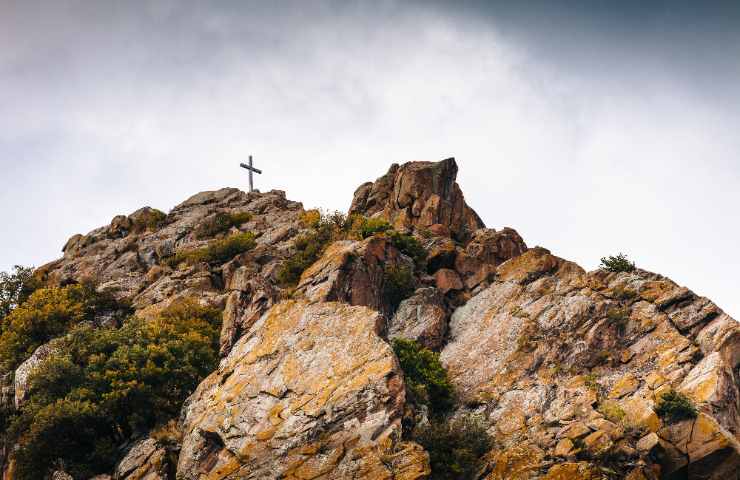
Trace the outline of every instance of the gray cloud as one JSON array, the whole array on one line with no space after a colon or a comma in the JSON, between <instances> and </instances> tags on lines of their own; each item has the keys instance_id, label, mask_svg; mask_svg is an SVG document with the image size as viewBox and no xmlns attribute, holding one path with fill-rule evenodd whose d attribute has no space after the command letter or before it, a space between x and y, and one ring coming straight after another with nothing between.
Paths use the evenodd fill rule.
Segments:
<instances>
[{"instance_id":1,"label":"gray cloud","mask_svg":"<svg viewBox=\"0 0 740 480\"><path fill-rule=\"evenodd\" d=\"M18 263L37 265L54 258L71 233L87 231L146 204L167 210L197 191L247 184L237 165L251 152L265 172L257 186L282 189L308 206L347 209L354 187L383 173L391 162L456 156L461 167L459 180L470 202L490 227L514 226L530 245L540 244L591 269L602 255L624 250L646 268L662 272L712 298L731 313L740 314L736 275L740 262L732 252L737 243L740 167L740 18L731 3L697 8L673 2L644 7L630 2L563 3L524 8L507 3L317 2L95 2L0 2L0 168L0 213L5 229L0 244L0 269Z\"/></svg>"}]
</instances>

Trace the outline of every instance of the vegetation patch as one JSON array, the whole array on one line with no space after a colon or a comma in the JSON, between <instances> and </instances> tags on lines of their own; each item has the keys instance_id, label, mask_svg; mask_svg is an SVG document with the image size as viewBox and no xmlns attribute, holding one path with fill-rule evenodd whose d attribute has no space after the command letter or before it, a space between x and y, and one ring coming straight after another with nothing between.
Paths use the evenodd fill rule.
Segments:
<instances>
[{"instance_id":1,"label":"vegetation patch","mask_svg":"<svg viewBox=\"0 0 740 480\"><path fill-rule=\"evenodd\" d=\"M384 297L390 307L391 311L395 311L403 300L411 296L415 292L416 284L412 269L403 265L387 265L384 270Z\"/></svg>"},{"instance_id":2,"label":"vegetation patch","mask_svg":"<svg viewBox=\"0 0 740 480\"><path fill-rule=\"evenodd\" d=\"M662 419L668 423L676 423L683 420L697 418L698 412L696 408L688 397L672 389L662 395L655 409L656 414Z\"/></svg>"},{"instance_id":3,"label":"vegetation patch","mask_svg":"<svg viewBox=\"0 0 740 480\"><path fill-rule=\"evenodd\" d=\"M404 234L394 231L389 231L388 235L393 245L400 251L411 258L418 267L422 267L428 254L419 241L414 237L412 235Z\"/></svg>"},{"instance_id":4,"label":"vegetation patch","mask_svg":"<svg viewBox=\"0 0 740 480\"><path fill-rule=\"evenodd\" d=\"M413 439L423 446L430 456L430 463L432 472L429 478L433 480L454 479L473 479L479 470L481 457L490 450L492 443L483 422L479 417L472 415L464 415L449 421L434 419L427 423L419 426L414 430Z\"/></svg>"},{"instance_id":5,"label":"vegetation patch","mask_svg":"<svg viewBox=\"0 0 740 480\"><path fill-rule=\"evenodd\" d=\"M625 308L611 308L607 313L607 320L610 325L614 326L618 334L622 335L626 329L627 323L629 319L629 311Z\"/></svg>"},{"instance_id":6,"label":"vegetation patch","mask_svg":"<svg viewBox=\"0 0 740 480\"><path fill-rule=\"evenodd\" d=\"M411 400L418 404L427 405L434 416L441 416L452 408L454 403L454 391L446 372L439 359L439 353L434 352L422 346L416 341L397 338L393 340L392 345L404 374L406 385L411 395Z\"/></svg>"},{"instance_id":7,"label":"vegetation patch","mask_svg":"<svg viewBox=\"0 0 740 480\"><path fill-rule=\"evenodd\" d=\"M362 217L359 226L359 234L360 238L365 239L378 233L386 232L392 229L391 225L385 220L380 218L366 218Z\"/></svg>"},{"instance_id":8,"label":"vegetation patch","mask_svg":"<svg viewBox=\"0 0 740 480\"><path fill-rule=\"evenodd\" d=\"M635 263L630 261L625 254L620 253L615 256L610 256L601 258L600 268L607 271L612 272L632 272L635 268Z\"/></svg>"},{"instance_id":9,"label":"vegetation patch","mask_svg":"<svg viewBox=\"0 0 740 480\"><path fill-rule=\"evenodd\" d=\"M277 278L280 285L284 287L296 286L303 272L320 258L326 249L333 241L351 238L353 229L357 226L356 217L348 217L340 212L324 214L317 210L308 210L301 215L301 220L304 225L312 230L297 238L294 244L294 253L282 264L277 273Z\"/></svg>"},{"instance_id":10,"label":"vegetation patch","mask_svg":"<svg viewBox=\"0 0 740 480\"><path fill-rule=\"evenodd\" d=\"M250 250L256 245L254 234L250 232L235 234L220 240L216 240L201 248L192 250L180 251L173 256L164 261L173 268L182 263L186 263L191 265L203 262L208 263L223 263L231 259L235 256Z\"/></svg>"},{"instance_id":11,"label":"vegetation patch","mask_svg":"<svg viewBox=\"0 0 740 480\"><path fill-rule=\"evenodd\" d=\"M31 294L41 286L39 281L33 276L33 268L15 265L12 273L4 272L0 272L0 321L8 315L19 305L26 301Z\"/></svg>"},{"instance_id":12,"label":"vegetation patch","mask_svg":"<svg viewBox=\"0 0 740 480\"><path fill-rule=\"evenodd\" d=\"M603 415L608 420L616 424L620 423L624 420L626 413L623 409L618 402L611 400L603 400L597 407L597 411Z\"/></svg>"},{"instance_id":13,"label":"vegetation patch","mask_svg":"<svg viewBox=\"0 0 740 480\"><path fill-rule=\"evenodd\" d=\"M230 213L220 212L215 215L206 219L196 228L195 233L196 238L200 240L213 237L249 221L253 218L249 212L242 212Z\"/></svg>"},{"instance_id":14,"label":"vegetation patch","mask_svg":"<svg viewBox=\"0 0 740 480\"><path fill-rule=\"evenodd\" d=\"M88 285L73 284L62 288L42 288L35 291L20 305L4 318L0 324L0 372L11 372L33 353L35 349L52 339L65 333L73 326L83 321L93 321L97 313L105 312L124 315L128 313L128 306L118 303L108 294L96 292L92 286Z\"/></svg>"},{"instance_id":15,"label":"vegetation patch","mask_svg":"<svg viewBox=\"0 0 740 480\"><path fill-rule=\"evenodd\" d=\"M42 479L57 464L64 464L67 471L76 478L86 478L110 470L117 455L115 447L159 425L164 425L179 414L183 400L192 393L200 381L217 366L220 311L200 306L192 301L181 301L164 310L157 318L146 321L132 317L119 329L96 329L84 324L72 330L65 339L61 352L42 363L29 378L29 398L9 424L10 438L20 446L15 453L18 480Z\"/></svg>"},{"instance_id":16,"label":"vegetation patch","mask_svg":"<svg viewBox=\"0 0 740 480\"><path fill-rule=\"evenodd\" d=\"M137 233L149 230L155 230L164 224L167 216L165 213L157 209L148 208L139 215L137 219L133 222L132 231Z\"/></svg>"}]
</instances>

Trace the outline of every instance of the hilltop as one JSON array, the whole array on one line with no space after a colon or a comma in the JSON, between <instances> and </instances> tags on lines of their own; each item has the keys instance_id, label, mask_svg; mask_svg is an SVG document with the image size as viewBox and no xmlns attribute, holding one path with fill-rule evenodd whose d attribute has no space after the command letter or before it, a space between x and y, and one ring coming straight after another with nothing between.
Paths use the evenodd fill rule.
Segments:
<instances>
[{"instance_id":1,"label":"hilltop","mask_svg":"<svg viewBox=\"0 0 740 480\"><path fill-rule=\"evenodd\" d=\"M740 325L711 301L662 276L617 259L592 273L542 247L530 248L513 228L488 228L466 201L456 179L458 167L454 159L393 165L381 178L358 186L347 215L307 210L280 191L246 193L232 188L198 193L166 213L148 207L113 218L110 224L67 240L61 258L34 270L34 292L3 319L0 363L3 367L1 464L5 480L51 475L56 479L391 479L460 478L483 479L738 479L740 456Z\"/></svg>"}]
</instances>

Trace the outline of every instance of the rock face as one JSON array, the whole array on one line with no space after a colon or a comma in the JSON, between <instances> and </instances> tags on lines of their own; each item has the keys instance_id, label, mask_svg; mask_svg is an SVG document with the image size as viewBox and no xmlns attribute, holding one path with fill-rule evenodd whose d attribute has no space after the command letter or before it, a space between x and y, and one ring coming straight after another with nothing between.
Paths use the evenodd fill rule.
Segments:
<instances>
[{"instance_id":1,"label":"rock face","mask_svg":"<svg viewBox=\"0 0 740 480\"><path fill-rule=\"evenodd\" d=\"M40 364L46 359L58 353L60 339L55 339L38 347L29 358L22 363L16 370L14 376L15 385L14 386L14 400L15 408L20 408L26 398L28 387L28 382L29 378L39 364Z\"/></svg>"},{"instance_id":2,"label":"rock face","mask_svg":"<svg viewBox=\"0 0 740 480\"><path fill-rule=\"evenodd\" d=\"M640 270L617 274L600 271L587 273L576 265L551 255L548 251L537 247L499 266L496 281L453 313L448 342L440 354L465 405L472 405L487 418L497 447L492 456L509 456L513 449L532 448L568 461L573 447L562 439L578 440L594 459L608 451L621 451L626 463L638 460L637 439L626 434L624 429L657 434L663 453L657 456L664 475L692 474L701 470L707 475L689 478L728 478L725 472L735 472L740 458L737 439L740 431L737 348L740 326L711 302L661 276ZM698 419L668 426L652 411L658 397L672 387L692 399L701 411ZM566 465L551 468L547 478L561 478L559 472L574 468ZM547 470L544 461L537 468Z\"/></svg>"},{"instance_id":3,"label":"rock face","mask_svg":"<svg viewBox=\"0 0 740 480\"><path fill-rule=\"evenodd\" d=\"M36 276L53 286L91 280L120 299L128 299L144 320L181 296L223 309L219 364L183 405L177 431L182 430L183 441L146 438L130 445L114 470L95 478L120 480L351 479L421 480L430 476L429 455L404 432L401 419L413 419L402 373L389 341L396 337L413 339L438 352L458 395L454 414L478 413L494 440L476 480L533 479L603 479L608 470L626 479L735 479L740 468L740 325L711 302L659 275L638 269L627 273L588 272L542 248L529 249L514 229L487 229L465 200L456 182L457 166L453 158L438 162L415 162L392 166L386 175L356 190L350 212L388 220L398 231L413 234L427 252L426 264L408 257L383 233L363 240L336 240L303 273L294 289L277 283L278 271L299 245L296 239L307 233L301 204L287 200L283 192L247 193L232 189L198 193L165 215L149 207L114 217L109 225L67 240L62 258L37 270ZM174 265L173 254L206 246L236 232L254 232L256 247L226 260ZM5 411L25 401L28 376L43 359L55 353L53 341L39 348L16 372L8 372L0 382L0 403ZM698 417L671 424L654 412L659 397L673 388L697 405ZM409 271L403 301L389 301L389 271ZM12 445L1 443L0 456L4 480L13 480ZM214 229L215 219L238 215L242 223Z\"/></svg>"},{"instance_id":4,"label":"rock face","mask_svg":"<svg viewBox=\"0 0 740 480\"><path fill-rule=\"evenodd\" d=\"M404 394L403 379L391 349L378 335L383 317L370 309L337 303L309 303L289 301L272 307L237 343L215 372L200 385L183 409L184 439L178 467L178 478L261 479L277 478L294 479L318 478L337 479L423 478L428 471L428 458L418 446L400 441Z\"/></svg>"},{"instance_id":5,"label":"rock face","mask_svg":"<svg viewBox=\"0 0 740 480\"><path fill-rule=\"evenodd\" d=\"M402 338L415 340L430 349L437 350L442 346L446 335L449 313L445 303L443 294L435 288L428 287L417 290L413 296L402 301L388 325L388 338Z\"/></svg>"},{"instance_id":6,"label":"rock face","mask_svg":"<svg viewBox=\"0 0 740 480\"><path fill-rule=\"evenodd\" d=\"M453 237L461 241L467 240L476 229L484 227L482 220L465 202L462 192L456 182L458 167L453 157L439 162L410 162L400 166L394 164L386 174L375 181L363 184L355 192L349 214L355 213L367 216L379 216L386 219L396 228L401 230L416 229L428 229L435 225L441 225L448 229Z\"/></svg>"}]
</instances>

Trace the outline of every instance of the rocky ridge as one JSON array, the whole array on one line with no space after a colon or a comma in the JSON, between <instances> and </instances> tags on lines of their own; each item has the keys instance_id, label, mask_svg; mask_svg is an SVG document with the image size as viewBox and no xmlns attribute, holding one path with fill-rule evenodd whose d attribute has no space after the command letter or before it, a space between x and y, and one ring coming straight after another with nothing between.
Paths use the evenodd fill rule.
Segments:
<instances>
[{"instance_id":1,"label":"rocky ridge","mask_svg":"<svg viewBox=\"0 0 740 480\"><path fill-rule=\"evenodd\" d=\"M710 301L659 275L638 269L624 273L589 272L540 248L529 249L514 229L489 230L467 204L456 181L457 163L450 158L439 162L415 162L392 166L387 174L356 189L349 213L387 220L397 230L417 236L427 253L426 266L420 268L384 235L335 242L304 272L295 288L279 284L278 269L294 252L296 240L307 232L302 204L286 200L284 192L245 193L233 188L197 194L160 217L150 208L114 218L110 225L69 239L62 258L38 269L37 275L51 286L88 281L130 303L144 319L182 297L224 309L220 365L185 402L179 422L183 441L173 449L151 438L140 439L120 461L112 479L356 478L421 480L430 474L428 453L406 437L402 423L407 411L404 377L387 339L397 337L414 339L439 353L459 396L453 416L471 412L483 419L494 444L477 479L606 478L616 460L630 479L677 478L732 479L740 468L740 325ZM167 259L238 232L254 232L256 247L222 262L169 265ZM686 394L700 410L697 418L668 424L654 412L658 397L671 388ZM413 268L416 291L394 309L384 296L387 267ZM40 358L53 354L53 345L45 345L17 370L13 390L16 403L24 392L23 380ZM204 237L201 226L221 214L250 214L228 230ZM4 479L13 479L6 461Z\"/></svg>"}]
</instances>

